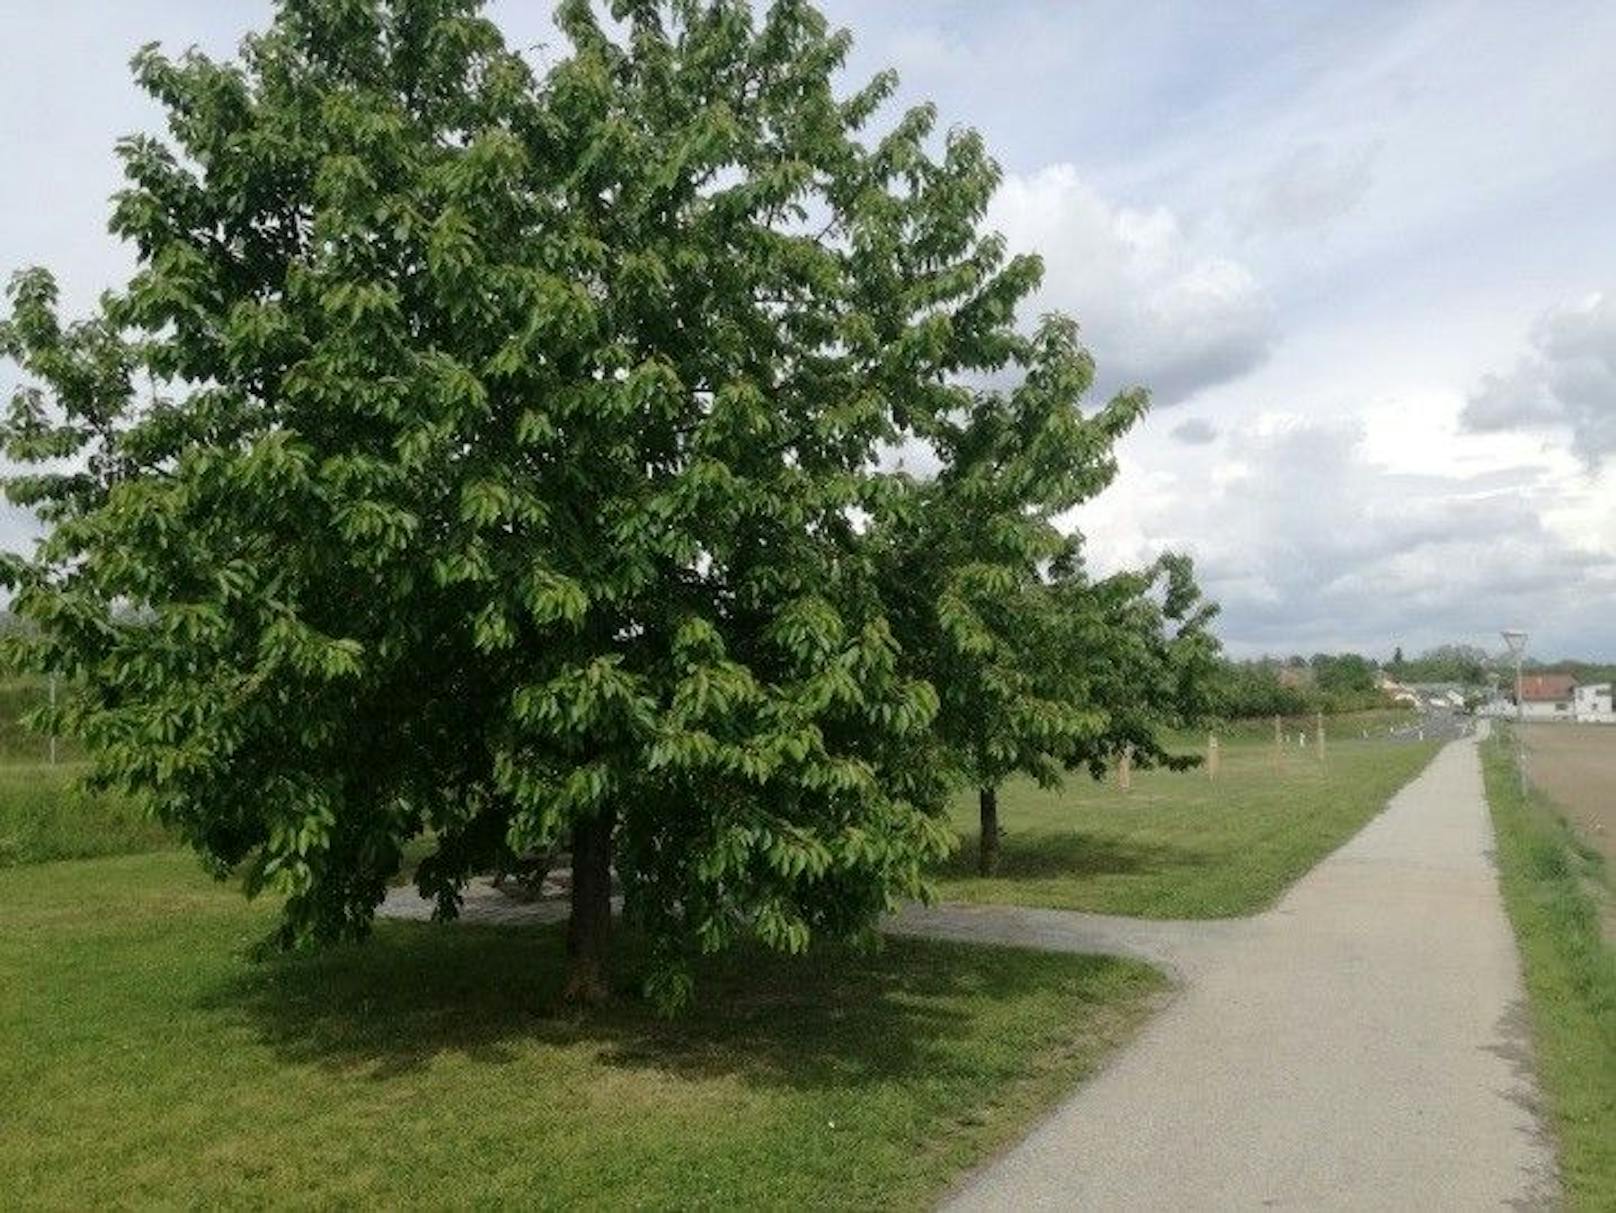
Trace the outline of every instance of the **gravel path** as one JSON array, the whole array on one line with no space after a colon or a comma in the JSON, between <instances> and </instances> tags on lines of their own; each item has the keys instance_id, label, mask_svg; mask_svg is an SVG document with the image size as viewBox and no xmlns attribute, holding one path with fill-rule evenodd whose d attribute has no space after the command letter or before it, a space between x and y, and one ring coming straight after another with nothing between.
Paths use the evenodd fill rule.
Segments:
<instances>
[{"instance_id":1,"label":"gravel path","mask_svg":"<svg viewBox=\"0 0 1616 1213\"><path fill-rule=\"evenodd\" d=\"M1550 1206L1557 1199L1552 1148L1543 1133L1528 1052L1518 960L1490 856L1492 841L1474 740L1455 741L1359 835L1302 879L1272 911L1241 923L1155 924L1133 936L1104 918L1061 925L1048 917L1005 916L999 928L960 929L983 914L942 913L942 935L1036 943L1066 930L1092 944L1173 964L1185 980L1182 992L1106 1070L1082 1088L1027 1139L970 1179L949 1204L955 1209L1249 1209L1253 1208L1450 1209Z\"/></svg>"}]
</instances>

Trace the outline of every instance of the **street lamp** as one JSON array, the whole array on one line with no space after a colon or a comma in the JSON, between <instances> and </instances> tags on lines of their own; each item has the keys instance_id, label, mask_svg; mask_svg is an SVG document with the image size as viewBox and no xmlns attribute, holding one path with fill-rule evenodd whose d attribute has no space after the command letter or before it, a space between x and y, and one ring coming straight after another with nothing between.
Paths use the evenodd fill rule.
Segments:
<instances>
[{"instance_id":1,"label":"street lamp","mask_svg":"<svg viewBox=\"0 0 1616 1213\"><path fill-rule=\"evenodd\" d=\"M1518 722L1523 719L1523 693L1522 661L1528 633L1519 629L1506 629L1501 634L1515 663L1515 689L1516 717Z\"/></svg>"}]
</instances>

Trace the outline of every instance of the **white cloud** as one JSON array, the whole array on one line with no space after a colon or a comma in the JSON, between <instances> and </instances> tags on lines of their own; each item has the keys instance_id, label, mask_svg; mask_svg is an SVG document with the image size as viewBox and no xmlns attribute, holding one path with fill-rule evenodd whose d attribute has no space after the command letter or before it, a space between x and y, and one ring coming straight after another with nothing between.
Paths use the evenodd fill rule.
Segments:
<instances>
[{"instance_id":1,"label":"white cloud","mask_svg":"<svg viewBox=\"0 0 1616 1213\"><path fill-rule=\"evenodd\" d=\"M1295 147L1283 155L1253 183L1239 208L1241 225L1251 233L1267 235L1324 227L1358 207L1373 184L1375 160L1381 145L1375 141L1342 148L1312 142Z\"/></svg>"},{"instance_id":2,"label":"white cloud","mask_svg":"<svg viewBox=\"0 0 1616 1213\"><path fill-rule=\"evenodd\" d=\"M1175 426L1171 432L1172 436L1180 442L1189 445L1205 445L1215 441L1218 436L1218 429L1203 418L1190 418Z\"/></svg>"},{"instance_id":3,"label":"white cloud","mask_svg":"<svg viewBox=\"0 0 1616 1213\"><path fill-rule=\"evenodd\" d=\"M1245 266L1200 248L1167 208L1137 210L1113 205L1087 184L1070 164L1056 164L1029 175L1009 175L988 211L987 225L1003 232L1014 250L1041 253L1046 265L1045 283L1037 304L1072 314L1082 326L1105 385L1144 384L1159 405L1171 405L1208 386L1236 378L1262 362L1274 338L1274 316L1263 291Z\"/></svg>"},{"instance_id":4,"label":"white cloud","mask_svg":"<svg viewBox=\"0 0 1616 1213\"><path fill-rule=\"evenodd\" d=\"M1590 296L1579 304L1553 310L1540 319L1530 334L1530 350L1510 371L1486 375L1470 397L1461 417L1466 428L1477 432L1548 429L1568 432L1572 449L1590 466L1616 451L1616 295L1608 292Z\"/></svg>"},{"instance_id":5,"label":"white cloud","mask_svg":"<svg viewBox=\"0 0 1616 1213\"><path fill-rule=\"evenodd\" d=\"M1567 651L1616 639L1616 620L1602 618L1616 584L1616 548L1577 542L1552 521L1557 511L1602 507L1572 500L1553 469L1522 465L1474 475L1393 472L1369 455L1362 424L1350 419L1329 421L1271 413L1226 429L1215 459L1179 455L1177 475L1137 478L1130 458L1116 489L1075 516L1100 566L1136 563L1167 547L1194 555L1207 593L1224 607L1220 630L1237 653L1356 648L1376 655L1399 643L1415 649L1447 640L1487 641L1502 619L1529 619L1536 634ZM1607 526L1616 516L1608 499L1601 509Z\"/></svg>"}]
</instances>

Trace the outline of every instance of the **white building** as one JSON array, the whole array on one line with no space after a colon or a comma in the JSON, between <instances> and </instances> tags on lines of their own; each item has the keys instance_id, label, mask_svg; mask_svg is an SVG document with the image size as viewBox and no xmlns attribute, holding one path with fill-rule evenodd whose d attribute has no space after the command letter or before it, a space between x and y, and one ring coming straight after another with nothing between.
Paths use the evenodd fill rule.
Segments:
<instances>
[{"instance_id":1,"label":"white building","mask_svg":"<svg viewBox=\"0 0 1616 1213\"><path fill-rule=\"evenodd\" d=\"M1520 716L1528 720L1616 724L1616 706L1613 702L1612 683L1578 685L1574 675L1567 673L1546 672L1522 675Z\"/></svg>"},{"instance_id":2,"label":"white building","mask_svg":"<svg viewBox=\"0 0 1616 1213\"><path fill-rule=\"evenodd\" d=\"M1591 723L1616 723L1616 707L1613 703L1612 683L1577 685L1573 690L1573 713L1575 721Z\"/></svg>"}]
</instances>

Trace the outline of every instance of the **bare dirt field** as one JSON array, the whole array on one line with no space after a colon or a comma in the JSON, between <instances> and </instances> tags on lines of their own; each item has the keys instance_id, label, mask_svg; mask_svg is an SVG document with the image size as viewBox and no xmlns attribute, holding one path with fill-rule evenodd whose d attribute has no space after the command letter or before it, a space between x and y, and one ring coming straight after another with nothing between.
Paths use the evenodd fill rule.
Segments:
<instances>
[{"instance_id":1,"label":"bare dirt field","mask_svg":"<svg viewBox=\"0 0 1616 1213\"><path fill-rule=\"evenodd\" d=\"M1524 726L1523 733L1528 778L1563 809L1585 839L1605 855L1612 871L1616 871L1616 725L1537 724Z\"/></svg>"}]
</instances>

